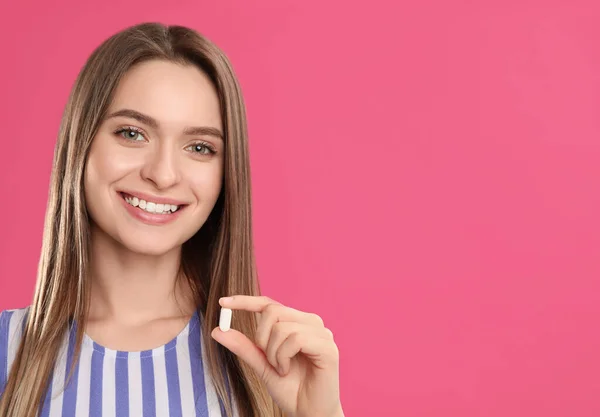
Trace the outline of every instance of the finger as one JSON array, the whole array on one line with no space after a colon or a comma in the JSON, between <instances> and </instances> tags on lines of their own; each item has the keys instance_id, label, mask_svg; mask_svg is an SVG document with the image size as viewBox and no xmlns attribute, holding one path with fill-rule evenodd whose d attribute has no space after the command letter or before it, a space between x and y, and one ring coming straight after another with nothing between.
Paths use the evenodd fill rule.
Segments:
<instances>
[{"instance_id":1,"label":"finger","mask_svg":"<svg viewBox=\"0 0 600 417\"><path fill-rule=\"evenodd\" d=\"M277 352L282 344L290 335L295 333L314 334L314 337L318 337L317 331L314 327L303 324L291 322L279 322L273 326L267 345L264 350L268 361L281 375L282 372L281 363L278 362L277 356Z\"/></svg>"},{"instance_id":2,"label":"finger","mask_svg":"<svg viewBox=\"0 0 600 417\"><path fill-rule=\"evenodd\" d=\"M281 375L285 375L289 372L291 364L291 359L300 353L304 354L317 368L324 369L329 366L335 365L339 363L339 352L337 347L333 341L324 333L320 337L310 333L304 332L292 332L280 345L275 355L276 361L279 365Z\"/></svg>"},{"instance_id":3,"label":"finger","mask_svg":"<svg viewBox=\"0 0 600 417\"><path fill-rule=\"evenodd\" d=\"M244 310L252 312L256 312L260 313L267 305L275 303L278 304L277 302L265 296L256 296L238 295L233 296L219 298L219 304L224 307L236 310Z\"/></svg>"},{"instance_id":4,"label":"finger","mask_svg":"<svg viewBox=\"0 0 600 417\"><path fill-rule=\"evenodd\" d=\"M277 373L273 367L269 363L264 353L249 339L242 333L232 328L226 332L221 331L219 327L215 327L210 335L219 343L225 347L241 359L253 369L259 377L260 377L266 382L270 381Z\"/></svg>"},{"instance_id":5,"label":"finger","mask_svg":"<svg viewBox=\"0 0 600 417\"><path fill-rule=\"evenodd\" d=\"M313 326L314 327L324 327L322 319L315 314L307 313L279 304L269 304L264 308L258 321L256 336L255 336L257 344L264 352L268 343L272 328L276 323L283 322L294 322Z\"/></svg>"},{"instance_id":6,"label":"finger","mask_svg":"<svg viewBox=\"0 0 600 417\"><path fill-rule=\"evenodd\" d=\"M287 319L287 321L313 322L315 325L324 326L324 323L321 317L313 313L307 313L284 306L280 303L266 296L257 296L235 295L233 296L219 298L219 304L224 307L236 310L244 310L261 314L268 308L279 306L283 308L288 309L290 313L295 312L295 316L291 318Z\"/></svg>"},{"instance_id":7,"label":"finger","mask_svg":"<svg viewBox=\"0 0 600 417\"><path fill-rule=\"evenodd\" d=\"M330 330L323 328L319 328L305 324L290 322L279 322L274 325L269 340L268 345L264 351L269 362L282 376L287 363L289 369L289 362L291 358L284 358L283 363L278 354L281 346L292 334L300 334L309 339L322 339L326 341L332 341L329 336Z\"/></svg>"}]
</instances>

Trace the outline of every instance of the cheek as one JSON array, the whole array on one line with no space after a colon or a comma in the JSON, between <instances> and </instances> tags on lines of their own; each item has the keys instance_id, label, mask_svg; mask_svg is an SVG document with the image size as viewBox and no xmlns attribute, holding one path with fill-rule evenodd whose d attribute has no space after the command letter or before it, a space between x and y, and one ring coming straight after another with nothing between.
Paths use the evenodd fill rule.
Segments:
<instances>
[{"instance_id":1,"label":"cheek","mask_svg":"<svg viewBox=\"0 0 600 417\"><path fill-rule=\"evenodd\" d=\"M132 152L125 152L113 143L112 137L98 136L94 141L90 150L86 172L86 184L95 185L99 185L102 183L111 183L121 178L133 169L140 164L139 157L136 157L136 153Z\"/></svg>"},{"instance_id":2,"label":"cheek","mask_svg":"<svg viewBox=\"0 0 600 417\"><path fill-rule=\"evenodd\" d=\"M90 201L96 194L94 191L97 189L100 176L99 169L96 156L92 149L87 159L84 174L84 192L87 200Z\"/></svg>"},{"instance_id":3,"label":"cheek","mask_svg":"<svg viewBox=\"0 0 600 417\"><path fill-rule=\"evenodd\" d=\"M217 164L204 166L200 169L196 170L196 172L190 175L188 181L194 193L200 201L215 203L218 197L222 186L222 164Z\"/></svg>"}]
</instances>

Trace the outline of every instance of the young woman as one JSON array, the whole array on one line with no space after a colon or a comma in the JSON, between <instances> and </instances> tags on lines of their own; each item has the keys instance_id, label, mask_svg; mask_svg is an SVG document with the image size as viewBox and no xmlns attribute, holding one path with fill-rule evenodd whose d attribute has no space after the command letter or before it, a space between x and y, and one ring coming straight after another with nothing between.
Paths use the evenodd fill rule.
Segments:
<instances>
[{"instance_id":1,"label":"young woman","mask_svg":"<svg viewBox=\"0 0 600 417\"><path fill-rule=\"evenodd\" d=\"M261 296L256 276L251 223L251 189L245 109L239 86L228 59L216 46L196 32L185 27L143 23L113 35L94 51L76 80L63 117L56 147L38 277L32 306L2 312L0 318L0 417L66 416L256 416L343 417L339 391L339 354L331 333L317 315L298 311ZM224 332L217 327L221 306L234 310L232 329Z\"/></svg>"}]
</instances>

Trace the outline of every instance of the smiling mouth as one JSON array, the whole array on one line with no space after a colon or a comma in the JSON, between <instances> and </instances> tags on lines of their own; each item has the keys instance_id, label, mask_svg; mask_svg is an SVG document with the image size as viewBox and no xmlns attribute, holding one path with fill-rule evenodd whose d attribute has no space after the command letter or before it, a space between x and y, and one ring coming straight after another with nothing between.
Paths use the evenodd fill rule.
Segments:
<instances>
[{"instance_id":1,"label":"smiling mouth","mask_svg":"<svg viewBox=\"0 0 600 417\"><path fill-rule=\"evenodd\" d=\"M186 205L177 205L158 203L141 199L137 197L126 194L127 193L119 193L124 200L130 205L148 213L154 214L158 214L167 215L175 213L177 211L182 209Z\"/></svg>"}]
</instances>

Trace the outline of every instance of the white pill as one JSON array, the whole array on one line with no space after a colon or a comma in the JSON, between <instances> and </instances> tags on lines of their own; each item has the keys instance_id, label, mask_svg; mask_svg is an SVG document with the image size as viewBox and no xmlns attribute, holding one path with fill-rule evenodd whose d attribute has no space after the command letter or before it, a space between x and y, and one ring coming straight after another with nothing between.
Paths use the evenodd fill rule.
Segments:
<instances>
[{"instance_id":1,"label":"white pill","mask_svg":"<svg viewBox=\"0 0 600 417\"><path fill-rule=\"evenodd\" d=\"M231 326L232 312L232 310L228 308L221 308L220 316L219 325L221 331L225 332L229 330Z\"/></svg>"}]
</instances>

